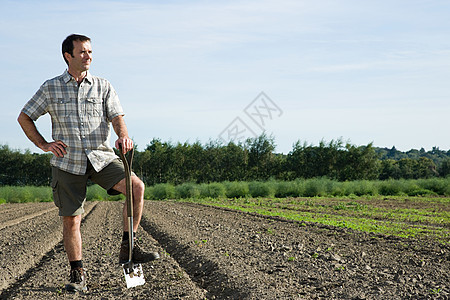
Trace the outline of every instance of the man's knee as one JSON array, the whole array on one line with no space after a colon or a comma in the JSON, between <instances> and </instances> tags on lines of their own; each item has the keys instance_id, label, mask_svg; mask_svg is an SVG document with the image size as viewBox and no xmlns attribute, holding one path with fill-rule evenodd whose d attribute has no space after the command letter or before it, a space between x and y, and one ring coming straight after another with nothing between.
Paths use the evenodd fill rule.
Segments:
<instances>
[{"instance_id":1,"label":"man's knee","mask_svg":"<svg viewBox=\"0 0 450 300\"><path fill-rule=\"evenodd\" d=\"M64 229L73 231L74 230L79 230L81 223L81 215L76 215L78 216L63 216L63 225Z\"/></svg>"},{"instance_id":2,"label":"man's knee","mask_svg":"<svg viewBox=\"0 0 450 300\"><path fill-rule=\"evenodd\" d=\"M143 194L145 190L145 185L141 179L136 176L134 176L132 177L133 185L133 191L138 192L136 193L141 193Z\"/></svg>"}]
</instances>

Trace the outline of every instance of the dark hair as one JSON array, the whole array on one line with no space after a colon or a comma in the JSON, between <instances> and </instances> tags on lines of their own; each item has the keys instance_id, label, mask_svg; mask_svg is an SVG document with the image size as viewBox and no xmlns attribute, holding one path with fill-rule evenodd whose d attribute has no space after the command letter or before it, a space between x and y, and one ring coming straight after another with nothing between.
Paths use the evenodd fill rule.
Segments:
<instances>
[{"instance_id":1,"label":"dark hair","mask_svg":"<svg viewBox=\"0 0 450 300\"><path fill-rule=\"evenodd\" d=\"M83 35L73 34L68 36L67 36L65 40L63 41L62 46L62 54L65 61L68 65L68 62L66 58L64 57L64 53L69 53L73 58L73 51L74 47L73 42L76 41L82 41L80 42L89 41L90 43L91 39L88 37Z\"/></svg>"}]
</instances>

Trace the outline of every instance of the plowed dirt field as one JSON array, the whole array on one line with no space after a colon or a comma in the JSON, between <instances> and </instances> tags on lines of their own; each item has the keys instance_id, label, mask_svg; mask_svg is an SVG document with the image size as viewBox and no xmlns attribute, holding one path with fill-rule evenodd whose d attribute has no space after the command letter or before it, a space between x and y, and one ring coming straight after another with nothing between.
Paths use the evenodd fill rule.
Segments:
<instances>
[{"instance_id":1,"label":"plowed dirt field","mask_svg":"<svg viewBox=\"0 0 450 300\"><path fill-rule=\"evenodd\" d=\"M449 299L450 265L449 247L438 243L368 234L310 223L295 222L190 203L146 201L144 215L138 235L146 249L159 251L162 259L143 266L147 283L142 286L127 290L118 258L119 245L122 234L121 219L122 202L87 202L82 227L84 265L89 275L88 292L75 294L65 291L64 285L68 280L69 268L62 242L62 224L53 203L7 204L0 205L0 299L266 299Z\"/></svg>"}]
</instances>

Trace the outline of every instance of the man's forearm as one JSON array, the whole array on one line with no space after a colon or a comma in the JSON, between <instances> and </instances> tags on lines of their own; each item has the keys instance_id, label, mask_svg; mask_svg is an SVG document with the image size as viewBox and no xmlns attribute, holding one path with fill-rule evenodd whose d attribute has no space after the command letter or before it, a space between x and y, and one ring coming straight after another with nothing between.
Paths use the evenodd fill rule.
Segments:
<instances>
[{"instance_id":1,"label":"man's forearm","mask_svg":"<svg viewBox=\"0 0 450 300\"><path fill-rule=\"evenodd\" d=\"M21 112L18 118L18 121L24 132L30 141L34 143L38 148L43 149L44 145L48 143L47 142L44 138L39 132L34 122L29 116L22 112Z\"/></svg>"},{"instance_id":2,"label":"man's forearm","mask_svg":"<svg viewBox=\"0 0 450 300\"><path fill-rule=\"evenodd\" d=\"M51 151L55 156L62 157L67 153L66 151L67 145L63 142L59 140L48 143L44 138L39 132L33 120L29 116L22 112L21 112L18 118L18 121L27 137L39 148L45 152Z\"/></svg>"},{"instance_id":3,"label":"man's forearm","mask_svg":"<svg viewBox=\"0 0 450 300\"><path fill-rule=\"evenodd\" d=\"M112 125L114 130L118 137L119 138L127 138L128 136L128 131L124 120L122 116L116 116L112 121Z\"/></svg>"},{"instance_id":4,"label":"man's forearm","mask_svg":"<svg viewBox=\"0 0 450 300\"><path fill-rule=\"evenodd\" d=\"M118 139L115 144L116 148L118 149L122 148L123 153L125 153L133 149L133 141L129 138L128 133L127 126L126 128L125 122L122 116L116 116L112 121L113 128L116 133L118 137Z\"/></svg>"}]
</instances>

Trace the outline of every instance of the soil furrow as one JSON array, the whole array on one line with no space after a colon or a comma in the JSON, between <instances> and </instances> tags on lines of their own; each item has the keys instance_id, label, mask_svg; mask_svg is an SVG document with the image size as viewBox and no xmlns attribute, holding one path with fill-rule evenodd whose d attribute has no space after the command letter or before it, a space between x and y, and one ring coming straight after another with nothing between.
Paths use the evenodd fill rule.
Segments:
<instances>
[{"instance_id":1,"label":"soil furrow","mask_svg":"<svg viewBox=\"0 0 450 300\"><path fill-rule=\"evenodd\" d=\"M4 203L0 205L0 212L1 214L5 213L9 211L16 210L20 210L28 208L34 208L35 210L42 206L46 206L50 203L48 202L38 202L40 203L32 202L26 202L24 203Z\"/></svg>"},{"instance_id":2,"label":"soil furrow","mask_svg":"<svg viewBox=\"0 0 450 300\"><path fill-rule=\"evenodd\" d=\"M16 219L41 211L47 210L51 208L55 208L54 202L44 202L40 203L9 203L0 205L0 227L3 223Z\"/></svg>"},{"instance_id":3,"label":"soil furrow","mask_svg":"<svg viewBox=\"0 0 450 300\"><path fill-rule=\"evenodd\" d=\"M2 271L0 275L0 291L6 288L12 283L17 280L30 269L32 269L42 258L46 254L62 240L62 225L56 209L52 210L34 218L30 218L18 224L5 228L1 230L0 251L0 260L2 263ZM90 203L86 205L86 214L95 205Z\"/></svg>"},{"instance_id":4,"label":"soil furrow","mask_svg":"<svg viewBox=\"0 0 450 300\"><path fill-rule=\"evenodd\" d=\"M39 216L53 211L57 211L57 207L54 207L47 209L33 213L28 214L24 216L11 220L4 222L0 224L0 230L7 227L19 224L20 223Z\"/></svg>"}]
</instances>

